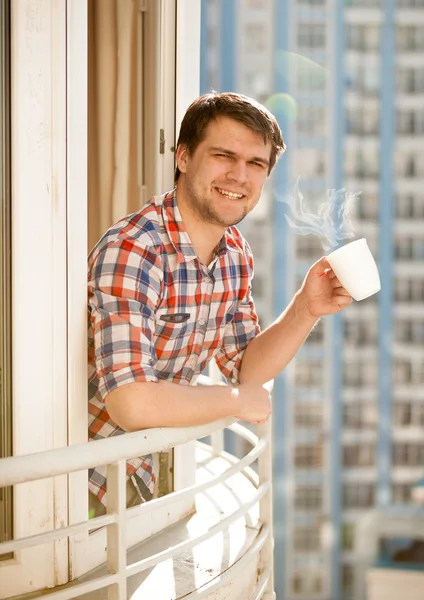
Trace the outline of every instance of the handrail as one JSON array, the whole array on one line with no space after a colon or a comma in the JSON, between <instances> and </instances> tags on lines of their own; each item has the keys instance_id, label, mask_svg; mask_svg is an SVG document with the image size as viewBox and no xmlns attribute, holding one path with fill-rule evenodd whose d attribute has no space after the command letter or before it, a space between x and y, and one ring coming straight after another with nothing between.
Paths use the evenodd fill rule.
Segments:
<instances>
[{"instance_id":1,"label":"handrail","mask_svg":"<svg viewBox=\"0 0 424 600\"><path fill-rule=\"evenodd\" d=\"M265 449L268 440L264 437L258 439L255 435L257 443L252 450L241 459L237 459L237 462L223 472L210 478L205 481L152 500L139 507L140 511L147 510L154 504L156 508L161 505L171 504L177 500L179 501L188 496L193 496L214 486L228 479L236 473L241 472L258 458ZM4 554L18 551L23 548L38 545L72 535L84 532L117 522L117 519L115 514L101 516L82 522L41 533L0 543L0 553Z\"/></svg>"},{"instance_id":2,"label":"handrail","mask_svg":"<svg viewBox=\"0 0 424 600\"><path fill-rule=\"evenodd\" d=\"M228 427L236 423L236 419L224 419L200 426L157 428L147 429L135 432L128 432L121 435L95 441L96 445L90 442L28 454L4 458L0 459L0 488L61 475L95 467L136 456L141 456L170 449L178 445L201 438ZM209 385L211 380L207 376L201 376L201 385ZM269 382L265 387L270 391L273 384ZM250 441L249 434L243 436ZM241 436L240 430L236 432Z\"/></svg>"},{"instance_id":3,"label":"handrail","mask_svg":"<svg viewBox=\"0 0 424 600\"><path fill-rule=\"evenodd\" d=\"M155 428L125 433L121 435L86 443L39 452L0 459L0 487L5 487L21 483L38 480L91 468L136 456L141 456L170 449L178 445L207 436L234 423L235 419L225 419L199 426L183 427Z\"/></svg>"}]
</instances>

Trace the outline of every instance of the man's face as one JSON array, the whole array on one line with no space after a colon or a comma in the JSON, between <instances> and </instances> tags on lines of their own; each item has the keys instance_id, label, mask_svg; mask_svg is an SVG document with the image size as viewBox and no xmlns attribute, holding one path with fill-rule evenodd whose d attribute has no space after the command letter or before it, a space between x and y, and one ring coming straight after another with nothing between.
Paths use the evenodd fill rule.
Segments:
<instances>
[{"instance_id":1,"label":"man's face","mask_svg":"<svg viewBox=\"0 0 424 600\"><path fill-rule=\"evenodd\" d=\"M178 190L181 194L181 199L202 221L226 228L239 222L254 208L258 201L267 178L271 151L271 144L265 144L261 136L244 125L228 117L220 117L215 121L210 122L206 130L205 138L190 156L186 148L180 146L177 151L177 164L182 174L178 183Z\"/></svg>"}]
</instances>

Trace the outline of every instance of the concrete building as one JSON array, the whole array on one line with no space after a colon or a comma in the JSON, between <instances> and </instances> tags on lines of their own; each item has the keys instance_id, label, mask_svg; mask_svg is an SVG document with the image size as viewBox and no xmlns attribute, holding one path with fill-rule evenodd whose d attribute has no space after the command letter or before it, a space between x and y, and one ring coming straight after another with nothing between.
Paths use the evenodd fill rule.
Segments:
<instances>
[{"instance_id":1,"label":"concrete building","mask_svg":"<svg viewBox=\"0 0 424 600\"><path fill-rule=\"evenodd\" d=\"M378 262L382 283L381 293L351 307L340 316L320 322L276 387L274 415L275 433L275 490L276 588L278 599L339 600L360 597L356 576L361 559L357 534L359 522L372 509L411 503L411 489L424 472L424 227L424 199L422 188L424 173L424 64L424 2L420 0L388 0L332 2L325 0L222 0L202 0L202 90L239 91L266 103L280 119L288 150L279 165L260 211L249 216L242 228L257 257L255 295L261 320L265 325L284 307L311 264L327 251L320 236L303 236L286 224L284 199L289 195L294 201L296 180L309 208L315 215L326 198L327 188L359 194L352 215L355 237L366 237Z\"/></svg>"}]
</instances>

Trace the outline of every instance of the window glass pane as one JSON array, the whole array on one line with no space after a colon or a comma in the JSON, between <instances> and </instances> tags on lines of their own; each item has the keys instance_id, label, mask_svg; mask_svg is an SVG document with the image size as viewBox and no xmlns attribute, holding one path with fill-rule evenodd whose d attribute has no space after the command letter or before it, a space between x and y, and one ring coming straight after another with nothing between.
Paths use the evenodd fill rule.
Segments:
<instances>
[{"instance_id":1,"label":"window glass pane","mask_svg":"<svg viewBox=\"0 0 424 600\"><path fill-rule=\"evenodd\" d=\"M308 512L312 511L320 511L322 508L322 502L323 498L322 489L320 486L313 485L315 486L300 486L296 488L295 493L295 509L300 512L304 511Z\"/></svg>"},{"instance_id":2,"label":"window glass pane","mask_svg":"<svg viewBox=\"0 0 424 600\"><path fill-rule=\"evenodd\" d=\"M321 549L321 545L320 528L317 526L312 526L308 527L297 527L294 532L294 547L297 552L317 552Z\"/></svg>"},{"instance_id":3,"label":"window glass pane","mask_svg":"<svg viewBox=\"0 0 424 600\"><path fill-rule=\"evenodd\" d=\"M12 445L11 364L11 337L10 333L11 321L11 298L10 247L11 235L10 186L10 144L9 61L9 1L3 1L0 6L0 285L1 289L0 298L0 459L12 455ZM12 488L0 488L0 542L13 539ZM6 560L12 558L11 554L2 554L0 560Z\"/></svg>"}]
</instances>

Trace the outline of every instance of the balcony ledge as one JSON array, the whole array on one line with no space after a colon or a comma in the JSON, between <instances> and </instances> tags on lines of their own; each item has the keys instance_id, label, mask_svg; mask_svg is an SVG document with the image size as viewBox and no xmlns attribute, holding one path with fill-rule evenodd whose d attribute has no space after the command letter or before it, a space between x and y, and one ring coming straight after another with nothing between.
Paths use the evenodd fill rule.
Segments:
<instances>
[{"instance_id":1,"label":"balcony ledge","mask_svg":"<svg viewBox=\"0 0 424 600\"><path fill-rule=\"evenodd\" d=\"M256 598L255 590L258 584L258 566L261 531L259 519L259 506L257 502L246 516L231 523L227 529L200 543L192 549L128 579L128 598L139 600L150 598L157 600L176 600L180 598L195 598L236 600L242 598ZM196 512L129 550L127 554L127 564L132 564L175 545L202 534L224 518L234 512L253 497L256 487L244 473L239 473L224 482L197 495L195 500ZM197 479L203 481L226 470L232 463L230 459L214 455L211 447L198 442L196 447ZM101 566L83 577L68 585L17 597L13 600L28 600L48 595L60 589L65 589L107 573L106 566ZM80 600L106 600L108 591L104 589L79 596ZM250 469L250 476L255 480L255 473Z\"/></svg>"}]
</instances>

